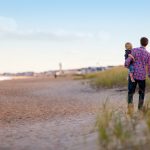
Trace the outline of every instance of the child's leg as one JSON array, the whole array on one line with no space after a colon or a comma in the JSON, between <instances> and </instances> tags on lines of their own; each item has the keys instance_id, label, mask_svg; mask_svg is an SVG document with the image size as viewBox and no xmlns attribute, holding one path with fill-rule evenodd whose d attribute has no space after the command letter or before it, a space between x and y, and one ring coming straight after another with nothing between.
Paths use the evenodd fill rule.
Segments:
<instances>
[{"instance_id":1,"label":"child's leg","mask_svg":"<svg viewBox=\"0 0 150 150\"><path fill-rule=\"evenodd\" d=\"M131 79L132 82L135 82L133 75L134 69L132 63L129 67L129 75Z\"/></svg>"},{"instance_id":2,"label":"child's leg","mask_svg":"<svg viewBox=\"0 0 150 150\"><path fill-rule=\"evenodd\" d=\"M136 82L135 81L133 77L133 73L129 73L129 75L131 79L132 82Z\"/></svg>"}]
</instances>

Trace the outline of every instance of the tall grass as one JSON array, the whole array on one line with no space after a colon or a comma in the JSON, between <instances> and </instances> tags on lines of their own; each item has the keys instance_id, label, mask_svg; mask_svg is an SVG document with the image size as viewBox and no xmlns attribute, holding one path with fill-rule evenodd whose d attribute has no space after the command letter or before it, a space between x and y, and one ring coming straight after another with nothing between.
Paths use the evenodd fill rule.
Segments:
<instances>
[{"instance_id":1,"label":"tall grass","mask_svg":"<svg viewBox=\"0 0 150 150\"><path fill-rule=\"evenodd\" d=\"M143 112L141 111L139 112L135 112L131 115L126 114L123 107L120 107L120 108L116 110L113 108L108 106L106 102L105 103L102 107L97 119L96 125L99 137L98 141L100 145L100 149L111 150L120 150L124 149L133 150L147 149L150 145L150 100L148 100L147 99L145 108Z\"/></svg>"},{"instance_id":2,"label":"tall grass","mask_svg":"<svg viewBox=\"0 0 150 150\"><path fill-rule=\"evenodd\" d=\"M94 73L88 74L83 76L84 79L90 79L90 81L91 85L95 88L105 88L122 87L127 86L128 70L125 68L121 66L117 67L115 67L111 69L106 70L98 73ZM150 81L148 78L147 83L148 87L150 87Z\"/></svg>"}]
</instances>

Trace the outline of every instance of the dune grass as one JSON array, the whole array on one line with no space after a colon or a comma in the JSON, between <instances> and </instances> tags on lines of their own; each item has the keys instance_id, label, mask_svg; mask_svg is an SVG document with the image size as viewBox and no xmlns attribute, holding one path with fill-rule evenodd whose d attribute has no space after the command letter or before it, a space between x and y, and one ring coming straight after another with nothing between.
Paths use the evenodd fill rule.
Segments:
<instances>
[{"instance_id":1,"label":"dune grass","mask_svg":"<svg viewBox=\"0 0 150 150\"><path fill-rule=\"evenodd\" d=\"M116 110L116 105L114 105L108 102L108 100L105 101L102 106L96 120L96 127L98 134L98 139L100 147L100 149L111 150L122 150L126 149L131 150L136 150L147 149L150 145L150 95L149 97L148 95L149 99L145 101L145 105L143 110L141 111L134 112L131 114L126 114L127 110L126 110L125 106L119 107L118 106ZM100 88L110 88L127 87L127 83L128 71L127 69L121 66L117 67L116 67L97 73L88 74L83 76L84 79L86 79L90 80L90 84L95 88L99 89ZM147 78L147 89L150 89L150 79Z\"/></svg>"},{"instance_id":2,"label":"dune grass","mask_svg":"<svg viewBox=\"0 0 150 150\"><path fill-rule=\"evenodd\" d=\"M120 108L116 110L113 108L108 106L107 102L104 103L98 116L97 117L96 126L99 137L98 139L100 147L100 149L111 150L125 149L134 150L147 149L150 145L150 99L146 101L143 111L135 112L132 114L128 115L125 110L125 108L121 107Z\"/></svg>"},{"instance_id":3,"label":"dune grass","mask_svg":"<svg viewBox=\"0 0 150 150\"><path fill-rule=\"evenodd\" d=\"M101 72L95 73L87 74L82 77L85 79L90 79L90 83L92 86L93 87L98 89L99 88L110 88L119 87L123 87L127 86L128 71L125 67L121 66L117 67L115 67L111 69L106 70ZM150 86L150 80L148 79L147 78L147 84L149 88Z\"/></svg>"}]
</instances>

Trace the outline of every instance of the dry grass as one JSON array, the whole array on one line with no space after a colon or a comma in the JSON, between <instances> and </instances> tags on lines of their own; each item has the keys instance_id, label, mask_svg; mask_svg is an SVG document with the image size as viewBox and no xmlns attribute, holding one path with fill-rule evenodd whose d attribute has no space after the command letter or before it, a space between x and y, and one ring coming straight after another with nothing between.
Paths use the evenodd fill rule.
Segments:
<instances>
[{"instance_id":1,"label":"dry grass","mask_svg":"<svg viewBox=\"0 0 150 150\"><path fill-rule=\"evenodd\" d=\"M97 119L96 125L99 137L99 141L100 147L101 148L108 150L116 150L121 149L136 150L145 149L150 146L150 99L148 100L147 100L143 111L134 112L133 114L128 115L125 110L125 108L121 107L120 108L116 110L113 108L108 106L107 101L104 104L101 109L101 111L98 116Z\"/></svg>"},{"instance_id":2,"label":"dry grass","mask_svg":"<svg viewBox=\"0 0 150 150\"><path fill-rule=\"evenodd\" d=\"M127 85L128 70L127 69L121 66L117 67L115 67L111 69L108 69L108 70L97 73L88 74L83 76L84 79L90 79L90 84L93 86L91 87L97 88L97 89L102 87L103 88L107 88L122 87L127 86ZM149 88L150 86L150 80L148 79L147 78L147 84Z\"/></svg>"}]
</instances>

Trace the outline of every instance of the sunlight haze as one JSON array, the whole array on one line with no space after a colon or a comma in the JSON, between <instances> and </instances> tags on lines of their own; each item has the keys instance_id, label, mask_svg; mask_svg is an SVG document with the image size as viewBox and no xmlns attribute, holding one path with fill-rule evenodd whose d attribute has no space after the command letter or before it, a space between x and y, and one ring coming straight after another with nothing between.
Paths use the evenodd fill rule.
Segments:
<instances>
[{"instance_id":1,"label":"sunlight haze","mask_svg":"<svg viewBox=\"0 0 150 150\"><path fill-rule=\"evenodd\" d=\"M62 62L64 69L85 67L92 66L122 65L124 62L124 43L128 41L132 42L135 47L139 46L139 40L141 36L150 37L150 22L148 18L150 13L150 9L148 7L150 2L145 0L143 1L138 0L134 1L104 0L71 0L54 0L56 1L48 0L32 0L34 1L26 0L6 0L0 2L0 68L0 72L8 71L12 72L19 71L41 71L54 69L58 69L59 62ZM143 17L148 19L144 20ZM136 7L134 6L136 1Z\"/></svg>"}]
</instances>

